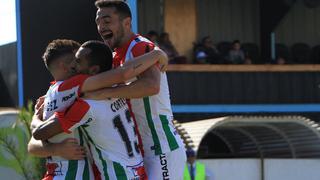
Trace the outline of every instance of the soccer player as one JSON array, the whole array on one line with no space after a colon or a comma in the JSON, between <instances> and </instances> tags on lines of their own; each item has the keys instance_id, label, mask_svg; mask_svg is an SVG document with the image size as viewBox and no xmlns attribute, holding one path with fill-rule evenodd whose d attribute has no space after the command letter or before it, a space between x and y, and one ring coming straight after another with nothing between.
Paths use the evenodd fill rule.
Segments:
<instances>
[{"instance_id":1,"label":"soccer player","mask_svg":"<svg viewBox=\"0 0 320 180\"><path fill-rule=\"evenodd\" d=\"M184 167L186 160L184 145L172 122L173 116L171 108L167 78L165 73L161 73L156 64L137 77L137 81L132 80L130 85L106 89L91 93L86 93L87 97L97 97L101 98L105 97L130 98L129 103L135 118L142 140L144 155L144 162L147 172L149 178L156 179L173 179L175 180L182 179ZM96 21L98 31L105 43L115 50L115 55L113 61L113 65L117 67L123 64L130 62L133 57L138 57L144 54L146 47L154 48L154 44L143 37L132 32L131 25L131 13L127 4L122 1L100 0L95 3L97 8Z\"/></svg>"},{"instance_id":2,"label":"soccer player","mask_svg":"<svg viewBox=\"0 0 320 180\"><path fill-rule=\"evenodd\" d=\"M141 62L134 64L127 64L120 68L93 76L85 75L80 75L74 76L75 62L75 58L74 54L79 47L79 44L70 40L56 40L49 44L43 56L46 66L57 82L55 82L49 89L45 101L44 113L43 114L45 119L58 110L63 110L68 106L83 92L100 88L104 86L110 86L114 84L130 78L143 71L149 66L159 60L165 62L166 58L161 51L154 51L146 56L138 60ZM48 169L47 176L56 179L70 179L74 178L81 179L87 179L92 177L87 159L78 161L68 161L61 157L53 156L57 153L52 153L52 151L58 148L50 145L51 149L47 147L43 147L43 144L36 142L32 139L29 144L28 150L32 153L41 156L52 156L47 165ZM113 66L108 58L112 60L112 54L110 50L105 48L102 53L98 54L94 53L90 53L90 48L85 48L91 44L86 44L82 46L84 55L87 55L93 59L104 57L105 62L99 63L102 61L91 61L85 65L90 66L87 72L93 74L104 70L103 68L108 69ZM49 142L54 143L61 143L61 141L69 137L78 137L81 145L83 143L82 139L76 134L60 134L49 139ZM73 144L72 148L78 151L78 155L75 159L79 158L83 154L83 150L75 146L75 142L67 139L67 145ZM34 119L32 123L39 125L39 120ZM71 78L67 81L62 81L69 78Z\"/></svg>"},{"instance_id":3,"label":"soccer player","mask_svg":"<svg viewBox=\"0 0 320 180\"><path fill-rule=\"evenodd\" d=\"M97 166L102 179L112 179L116 180L121 179L145 179L145 173L143 165L143 159L138 147L138 143L137 134L125 99L110 99L98 101L90 100L84 101L80 99L75 101L75 103L64 112L58 113L42 124L32 133L35 139L45 140L64 131L64 132L69 133L78 130L81 135L83 134L90 144L90 149L94 162ZM78 58L83 62L91 62L83 55ZM80 48L79 54L85 54L85 49ZM93 48L90 53L97 53ZM105 46L104 44L100 44L100 46Z\"/></svg>"}]
</instances>

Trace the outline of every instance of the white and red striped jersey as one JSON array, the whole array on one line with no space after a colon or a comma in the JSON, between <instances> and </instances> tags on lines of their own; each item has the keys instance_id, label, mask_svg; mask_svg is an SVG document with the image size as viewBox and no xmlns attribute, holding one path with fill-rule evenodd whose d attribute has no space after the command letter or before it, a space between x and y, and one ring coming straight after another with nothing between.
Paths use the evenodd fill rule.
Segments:
<instances>
[{"instance_id":1,"label":"white and red striped jersey","mask_svg":"<svg viewBox=\"0 0 320 180\"><path fill-rule=\"evenodd\" d=\"M160 92L156 95L151 96L142 98L134 99L129 100L140 134L142 138L143 148L145 156L151 156L158 155L172 151L180 147L184 147L184 145L172 122L173 118L173 114L171 108L169 89L167 81L166 73L161 73ZM139 35L135 35L127 44L120 48L115 49L116 53L114 57L114 67L117 67L128 61L133 59L135 57L145 54L146 46L149 46L151 51L154 47L154 44L145 38Z\"/></svg>"}]
</instances>

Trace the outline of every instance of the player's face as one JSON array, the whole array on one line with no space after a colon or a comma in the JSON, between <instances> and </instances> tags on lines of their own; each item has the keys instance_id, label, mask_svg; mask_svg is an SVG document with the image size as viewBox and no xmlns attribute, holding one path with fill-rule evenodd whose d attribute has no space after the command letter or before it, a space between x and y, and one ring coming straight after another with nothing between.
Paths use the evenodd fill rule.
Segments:
<instances>
[{"instance_id":1,"label":"player's face","mask_svg":"<svg viewBox=\"0 0 320 180\"><path fill-rule=\"evenodd\" d=\"M123 40L124 34L124 23L121 19L119 15L114 8L99 8L96 14L96 22L98 31L100 35L106 44L108 44L112 49L116 48L120 46Z\"/></svg>"},{"instance_id":2,"label":"player's face","mask_svg":"<svg viewBox=\"0 0 320 180\"><path fill-rule=\"evenodd\" d=\"M76 74L75 67L75 52L73 53L71 53L64 56L60 57L62 61L60 62L63 62L63 68L66 70L63 72L67 73L64 75L68 78L71 77Z\"/></svg>"},{"instance_id":3,"label":"player's face","mask_svg":"<svg viewBox=\"0 0 320 180\"><path fill-rule=\"evenodd\" d=\"M75 56L76 58L74 62L75 62L75 69L77 73L84 74L89 74L89 63L87 58L86 58L88 54L89 54L91 50L87 48L84 48L80 47Z\"/></svg>"}]
</instances>

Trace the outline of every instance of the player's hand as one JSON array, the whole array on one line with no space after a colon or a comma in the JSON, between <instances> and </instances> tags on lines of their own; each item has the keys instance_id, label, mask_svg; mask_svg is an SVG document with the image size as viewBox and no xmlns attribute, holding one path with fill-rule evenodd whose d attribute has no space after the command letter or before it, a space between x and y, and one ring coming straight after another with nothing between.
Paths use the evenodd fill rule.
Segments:
<instances>
[{"instance_id":1,"label":"player's hand","mask_svg":"<svg viewBox=\"0 0 320 180\"><path fill-rule=\"evenodd\" d=\"M169 59L167 55L164 51L157 47L155 47L154 50L159 51L159 55L160 53L158 64L159 62L160 70L161 72L165 72L167 70Z\"/></svg>"},{"instance_id":2,"label":"player's hand","mask_svg":"<svg viewBox=\"0 0 320 180\"><path fill-rule=\"evenodd\" d=\"M40 97L39 97L36 102L35 109L39 109L43 104L45 99L45 95Z\"/></svg>"},{"instance_id":3,"label":"player's hand","mask_svg":"<svg viewBox=\"0 0 320 180\"><path fill-rule=\"evenodd\" d=\"M67 139L66 139L60 143L56 144L57 146L55 149L55 154L69 160L77 160L84 159L86 155L86 151L84 147L83 147L78 144L78 140L74 138L69 138Z\"/></svg>"},{"instance_id":4,"label":"player's hand","mask_svg":"<svg viewBox=\"0 0 320 180\"><path fill-rule=\"evenodd\" d=\"M34 106L35 111L34 115L35 115L39 118L37 119L43 120L43 112L44 104L45 96L42 96L37 99L35 107Z\"/></svg>"}]
</instances>

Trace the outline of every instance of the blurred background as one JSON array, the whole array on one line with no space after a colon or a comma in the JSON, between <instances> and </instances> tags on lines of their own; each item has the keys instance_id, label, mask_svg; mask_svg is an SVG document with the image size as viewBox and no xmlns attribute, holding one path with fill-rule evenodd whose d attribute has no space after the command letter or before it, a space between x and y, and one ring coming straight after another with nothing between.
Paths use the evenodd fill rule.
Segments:
<instances>
[{"instance_id":1,"label":"blurred background","mask_svg":"<svg viewBox=\"0 0 320 180\"><path fill-rule=\"evenodd\" d=\"M170 65L167 73L176 126L183 137L187 147L195 150L198 158L210 168L215 179L231 180L235 179L254 180L313 179L318 180L320 173L316 169L320 164L320 135L319 130L320 112L320 0L128 0L133 16L133 27L134 31L147 37L167 52L170 58ZM82 42L93 39L101 40L96 28L94 0L43 1L37 0L0 0L0 107L2 107L0 117L0 127L10 129L15 122L15 118L7 118L8 113L17 118L22 107L26 107L29 101L34 101L46 92L52 78L45 68L41 58L47 44L54 39L61 38L73 39ZM7 165L3 165L0 157L0 180ZM20 173L19 167L15 167L15 172ZM3 152L0 156L10 157Z\"/></svg>"}]
</instances>

